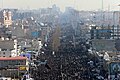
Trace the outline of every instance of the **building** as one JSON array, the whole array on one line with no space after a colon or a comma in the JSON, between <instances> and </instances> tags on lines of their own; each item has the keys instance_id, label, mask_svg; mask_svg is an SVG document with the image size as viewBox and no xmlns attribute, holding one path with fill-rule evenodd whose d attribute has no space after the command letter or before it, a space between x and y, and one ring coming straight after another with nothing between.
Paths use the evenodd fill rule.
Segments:
<instances>
[{"instance_id":1,"label":"building","mask_svg":"<svg viewBox=\"0 0 120 80\"><path fill-rule=\"evenodd\" d=\"M97 51L109 51L114 52L112 51L117 51L115 47L115 40L105 39L93 39L92 42L92 47Z\"/></svg>"},{"instance_id":2,"label":"building","mask_svg":"<svg viewBox=\"0 0 120 80\"><path fill-rule=\"evenodd\" d=\"M0 11L0 24L3 24L4 22L4 18L3 13L4 12Z\"/></svg>"},{"instance_id":3,"label":"building","mask_svg":"<svg viewBox=\"0 0 120 80\"><path fill-rule=\"evenodd\" d=\"M113 21L115 26L120 25L120 12L118 11L114 11L113 14Z\"/></svg>"},{"instance_id":4,"label":"building","mask_svg":"<svg viewBox=\"0 0 120 80\"><path fill-rule=\"evenodd\" d=\"M12 25L12 15L11 11L7 10L2 11L4 10L0 11L0 23L6 26L8 26Z\"/></svg>"},{"instance_id":5,"label":"building","mask_svg":"<svg viewBox=\"0 0 120 80\"><path fill-rule=\"evenodd\" d=\"M0 57L0 73L2 76L9 77L16 77L24 75L25 72L28 71L29 67L28 66L28 59L25 57L17 56L19 57L8 57L10 58L4 57Z\"/></svg>"},{"instance_id":6,"label":"building","mask_svg":"<svg viewBox=\"0 0 120 80\"><path fill-rule=\"evenodd\" d=\"M10 57L17 56L17 40L1 40L0 43L0 57ZM14 49L14 53L13 51Z\"/></svg>"},{"instance_id":7,"label":"building","mask_svg":"<svg viewBox=\"0 0 120 80\"><path fill-rule=\"evenodd\" d=\"M24 34L24 28L23 30L21 25L19 25L15 27L12 29L12 38L15 38L13 37L18 38L22 38L26 36L25 32Z\"/></svg>"},{"instance_id":8,"label":"building","mask_svg":"<svg viewBox=\"0 0 120 80\"><path fill-rule=\"evenodd\" d=\"M120 39L120 25L114 26L116 25L111 26L113 27L113 35L112 33L113 39Z\"/></svg>"},{"instance_id":9,"label":"building","mask_svg":"<svg viewBox=\"0 0 120 80\"><path fill-rule=\"evenodd\" d=\"M91 33L91 39L113 39L115 35L112 34L114 34L113 29L113 27L108 25L109 26L91 26L90 35Z\"/></svg>"},{"instance_id":10,"label":"building","mask_svg":"<svg viewBox=\"0 0 120 80\"><path fill-rule=\"evenodd\" d=\"M11 11L5 11L3 12L4 20L4 25L5 25L7 26L12 25L12 15Z\"/></svg>"},{"instance_id":11,"label":"building","mask_svg":"<svg viewBox=\"0 0 120 80\"><path fill-rule=\"evenodd\" d=\"M115 26L116 25L111 26L107 25L109 26L91 26L90 35L91 33L91 39L120 39L120 26L119 25Z\"/></svg>"},{"instance_id":12,"label":"building","mask_svg":"<svg viewBox=\"0 0 120 80\"><path fill-rule=\"evenodd\" d=\"M19 43L17 43L21 51L30 50L32 49L32 43L30 39L19 38L18 40L17 38L18 42Z\"/></svg>"}]
</instances>

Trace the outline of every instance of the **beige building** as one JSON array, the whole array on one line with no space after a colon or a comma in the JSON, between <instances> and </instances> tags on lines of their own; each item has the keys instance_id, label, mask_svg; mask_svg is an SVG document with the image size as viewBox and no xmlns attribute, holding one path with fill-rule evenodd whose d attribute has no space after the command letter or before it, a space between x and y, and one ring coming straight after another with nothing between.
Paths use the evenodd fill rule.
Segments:
<instances>
[{"instance_id":1,"label":"beige building","mask_svg":"<svg viewBox=\"0 0 120 80\"><path fill-rule=\"evenodd\" d=\"M8 26L12 25L12 15L11 11L5 10L4 11L0 11L0 23L8 27Z\"/></svg>"},{"instance_id":2,"label":"beige building","mask_svg":"<svg viewBox=\"0 0 120 80\"><path fill-rule=\"evenodd\" d=\"M12 15L11 11L5 11L3 12L4 20L4 25L5 25L7 26L12 25Z\"/></svg>"}]
</instances>

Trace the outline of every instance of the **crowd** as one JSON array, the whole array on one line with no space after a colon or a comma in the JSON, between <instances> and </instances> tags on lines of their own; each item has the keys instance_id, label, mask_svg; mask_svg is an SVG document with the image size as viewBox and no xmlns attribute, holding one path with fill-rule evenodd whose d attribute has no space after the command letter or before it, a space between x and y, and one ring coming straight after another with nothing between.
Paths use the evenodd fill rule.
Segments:
<instances>
[{"instance_id":1,"label":"crowd","mask_svg":"<svg viewBox=\"0 0 120 80\"><path fill-rule=\"evenodd\" d=\"M32 71L33 76L35 80L103 80L108 77L107 71L102 67L104 66L100 66L99 61L96 57L88 53L87 48L90 48L85 43L81 43L80 42L79 47L75 48L73 47L61 49L57 52L54 53L54 54L48 49L44 49L44 53L39 54L39 56L37 58L38 61L42 61L43 62L47 61L47 63L45 64L40 64L33 70Z\"/></svg>"}]
</instances>

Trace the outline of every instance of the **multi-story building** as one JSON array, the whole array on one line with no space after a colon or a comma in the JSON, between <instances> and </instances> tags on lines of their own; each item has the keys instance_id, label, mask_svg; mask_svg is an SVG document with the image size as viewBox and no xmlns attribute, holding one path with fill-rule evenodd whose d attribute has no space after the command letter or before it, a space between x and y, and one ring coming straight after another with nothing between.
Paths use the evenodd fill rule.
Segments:
<instances>
[{"instance_id":1,"label":"multi-story building","mask_svg":"<svg viewBox=\"0 0 120 80\"><path fill-rule=\"evenodd\" d=\"M92 26L91 33L91 39L120 39L120 26L119 25L115 26L116 25L111 26L107 25L109 26Z\"/></svg>"},{"instance_id":2,"label":"multi-story building","mask_svg":"<svg viewBox=\"0 0 120 80\"><path fill-rule=\"evenodd\" d=\"M4 40L0 40L0 57L13 57L18 55L17 52L17 40L6 40L2 39Z\"/></svg>"},{"instance_id":3,"label":"multi-story building","mask_svg":"<svg viewBox=\"0 0 120 80\"><path fill-rule=\"evenodd\" d=\"M117 32L115 31L114 26L108 26L110 25L106 26L91 26L90 35L91 33L91 39L118 39L116 37L118 36L114 34Z\"/></svg>"},{"instance_id":4,"label":"multi-story building","mask_svg":"<svg viewBox=\"0 0 120 80\"><path fill-rule=\"evenodd\" d=\"M4 25L5 25L7 26L12 25L12 15L11 11L5 11L3 12L4 20Z\"/></svg>"},{"instance_id":5,"label":"multi-story building","mask_svg":"<svg viewBox=\"0 0 120 80\"><path fill-rule=\"evenodd\" d=\"M17 56L19 57L8 57L10 58L4 57L0 57L0 71L1 75L6 77L10 77L15 78L13 77L23 76L25 72L27 72L29 68L28 63L28 59L25 57Z\"/></svg>"},{"instance_id":6,"label":"multi-story building","mask_svg":"<svg viewBox=\"0 0 120 80\"><path fill-rule=\"evenodd\" d=\"M0 23L6 26L8 26L12 25L12 15L11 11L7 10L3 10L1 11L0 12Z\"/></svg>"},{"instance_id":7,"label":"multi-story building","mask_svg":"<svg viewBox=\"0 0 120 80\"><path fill-rule=\"evenodd\" d=\"M120 26L118 25L116 26L114 25L112 26L113 30L112 29L113 34L112 32L113 39L119 39L120 37Z\"/></svg>"},{"instance_id":8,"label":"multi-story building","mask_svg":"<svg viewBox=\"0 0 120 80\"><path fill-rule=\"evenodd\" d=\"M112 25L118 26L116 25L120 25L120 12L118 11L114 11L113 14L113 22L114 24Z\"/></svg>"}]
</instances>

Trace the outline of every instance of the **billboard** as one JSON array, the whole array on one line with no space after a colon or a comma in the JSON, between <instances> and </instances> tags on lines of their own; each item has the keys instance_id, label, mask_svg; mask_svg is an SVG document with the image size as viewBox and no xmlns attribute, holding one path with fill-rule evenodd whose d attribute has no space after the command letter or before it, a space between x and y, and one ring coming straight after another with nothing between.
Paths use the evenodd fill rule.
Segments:
<instances>
[{"instance_id":1,"label":"billboard","mask_svg":"<svg viewBox=\"0 0 120 80\"><path fill-rule=\"evenodd\" d=\"M110 75L112 75L119 74L120 72L120 62L111 62L109 65L109 71Z\"/></svg>"},{"instance_id":2,"label":"billboard","mask_svg":"<svg viewBox=\"0 0 120 80\"><path fill-rule=\"evenodd\" d=\"M27 57L30 61L31 58L31 54L29 53L22 53L24 54L20 54L20 56L25 57Z\"/></svg>"},{"instance_id":3,"label":"billboard","mask_svg":"<svg viewBox=\"0 0 120 80\"><path fill-rule=\"evenodd\" d=\"M20 66L19 69L21 71L26 71L26 69L27 71L26 66Z\"/></svg>"}]
</instances>

